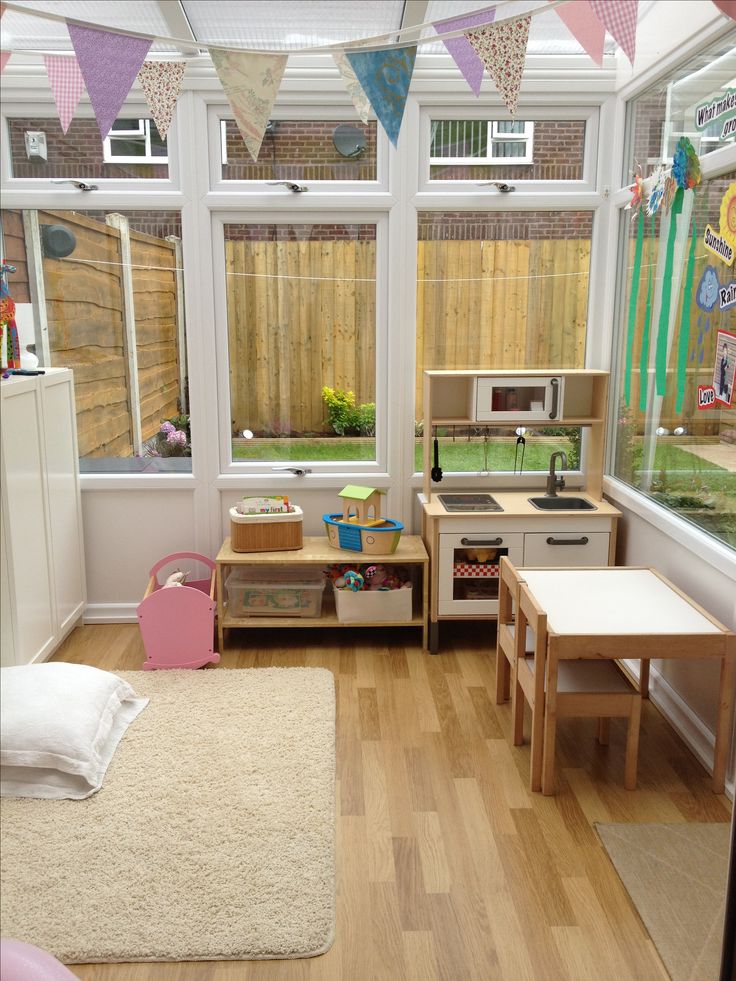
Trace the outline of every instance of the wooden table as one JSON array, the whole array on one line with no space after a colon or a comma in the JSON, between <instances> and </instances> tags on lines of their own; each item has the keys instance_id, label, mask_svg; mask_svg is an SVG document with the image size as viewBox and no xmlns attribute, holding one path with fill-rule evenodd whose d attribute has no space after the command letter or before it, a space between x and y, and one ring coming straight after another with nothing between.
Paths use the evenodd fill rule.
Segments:
<instances>
[{"instance_id":1,"label":"wooden table","mask_svg":"<svg viewBox=\"0 0 736 981\"><path fill-rule=\"evenodd\" d=\"M304 537L302 549L253 552L241 552L232 550L230 538L226 538L216 558L219 652L224 652L224 628L285 627L360 627L413 626L422 628L423 649L427 649L429 557L420 536L402 535L395 552L388 554L370 554L330 547L326 536ZM301 566L324 567L333 564L353 565L376 564L418 567L422 583L414 591L412 620L370 620L348 623L337 618L330 584L324 594L321 616L317 617L261 616L235 617L229 614L225 586L226 573L235 565L262 566L265 576L269 567L287 566L291 568Z\"/></svg>"},{"instance_id":2,"label":"wooden table","mask_svg":"<svg viewBox=\"0 0 736 981\"><path fill-rule=\"evenodd\" d=\"M642 666L640 679L642 694L647 695L650 658L721 658L721 667L712 784L715 793L723 793L729 745L729 729L734 698L734 663L736 659L736 636L654 569L626 567L594 568L535 569L519 568L518 573L547 617L548 635L542 783L543 794L553 794L558 662L563 659L640 659Z\"/></svg>"}]
</instances>

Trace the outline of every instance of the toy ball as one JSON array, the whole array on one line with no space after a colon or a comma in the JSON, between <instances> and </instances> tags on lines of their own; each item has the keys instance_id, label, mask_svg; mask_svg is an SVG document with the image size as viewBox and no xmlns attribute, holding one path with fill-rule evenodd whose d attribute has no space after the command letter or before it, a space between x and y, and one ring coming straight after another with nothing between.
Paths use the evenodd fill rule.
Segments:
<instances>
[{"instance_id":1,"label":"toy ball","mask_svg":"<svg viewBox=\"0 0 736 981\"><path fill-rule=\"evenodd\" d=\"M371 579L374 577L379 569L379 566L373 565L368 565L364 571L364 575L366 580Z\"/></svg>"},{"instance_id":2,"label":"toy ball","mask_svg":"<svg viewBox=\"0 0 736 981\"><path fill-rule=\"evenodd\" d=\"M361 573L353 570L349 570L344 574L345 588L351 591L359 591L363 588L364 582L364 578Z\"/></svg>"}]
</instances>

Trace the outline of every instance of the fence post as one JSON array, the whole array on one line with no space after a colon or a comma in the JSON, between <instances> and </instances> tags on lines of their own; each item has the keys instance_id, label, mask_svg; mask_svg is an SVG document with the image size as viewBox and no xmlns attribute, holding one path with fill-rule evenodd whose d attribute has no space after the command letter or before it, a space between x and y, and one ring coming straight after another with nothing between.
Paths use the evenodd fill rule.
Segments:
<instances>
[{"instance_id":1,"label":"fence post","mask_svg":"<svg viewBox=\"0 0 736 981\"><path fill-rule=\"evenodd\" d=\"M36 352L40 366L51 367L51 359L43 268L43 252L40 234L40 228L37 210L23 210L22 214L25 240L30 298L32 303Z\"/></svg>"},{"instance_id":2,"label":"fence post","mask_svg":"<svg viewBox=\"0 0 736 981\"><path fill-rule=\"evenodd\" d=\"M182 242L180 237L173 235L164 237L166 241L174 245L176 296L177 339L180 403L180 412L188 415L187 363L184 294Z\"/></svg>"},{"instance_id":3,"label":"fence post","mask_svg":"<svg viewBox=\"0 0 736 981\"><path fill-rule=\"evenodd\" d=\"M124 344L128 368L128 383L134 450L137 456L142 454L143 448L138 370L136 330L129 223L124 215L114 213L106 216L105 221L107 225L118 230L120 238L121 278L123 305Z\"/></svg>"}]
</instances>

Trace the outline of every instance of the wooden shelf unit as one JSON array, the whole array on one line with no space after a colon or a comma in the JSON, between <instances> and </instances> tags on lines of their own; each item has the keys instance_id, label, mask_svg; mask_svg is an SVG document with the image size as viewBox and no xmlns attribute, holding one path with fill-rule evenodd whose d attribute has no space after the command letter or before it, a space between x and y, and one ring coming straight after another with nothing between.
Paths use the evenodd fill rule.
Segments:
<instances>
[{"instance_id":1,"label":"wooden shelf unit","mask_svg":"<svg viewBox=\"0 0 736 981\"><path fill-rule=\"evenodd\" d=\"M423 648L427 649L428 640L429 584L429 557L421 536L402 535L396 551L390 554L372 554L332 548L324 536L304 537L302 549L261 552L237 552L232 549L230 538L226 538L216 558L219 652L224 652L224 628L289 627L311 628L326 627L420 627L422 631ZM372 564L412 566L419 568L420 582L418 588L413 589L413 613L411 621L375 620L348 623L337 618L332 592L327 583L322 601L322 611L320 617L256 616L236 617L229 615L224 583L231 568L240 565L269 567L288 566L327 566L333 564Z\"/></svg>"}]
</instances>

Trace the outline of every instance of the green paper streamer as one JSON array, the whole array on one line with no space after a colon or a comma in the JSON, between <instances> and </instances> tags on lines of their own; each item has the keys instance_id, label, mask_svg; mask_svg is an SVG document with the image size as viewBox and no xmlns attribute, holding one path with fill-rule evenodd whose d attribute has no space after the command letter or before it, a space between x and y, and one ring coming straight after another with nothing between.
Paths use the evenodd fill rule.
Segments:
<instances>
[{"instance_id":1,"label":"green paper streamer","mask_svg":"<svg viewBox=\"0 0 736 981\"><path fill-rule=\"evenodd\" d=\"M681 412L683 406L686 384L686 370L689 345L690 321L690 310L692 298L697 232L695 220L693 218L691 233L691 239L681 313L677 363L677 378L676 413Z\"/></svg>"},{"instance_id":2,"label":"green paper streamer","mask_svg":"<svg viewBox=\"0 0 736 981\"><path fill-rule=\"evenodd\" d=\"M674 259L674 249L677 230L677 223L676 218L682 211L684 196L684 188L678 187L671 208L671 218L667 243L662 288L662 300L657 335L655 365L656 394L664 396L666 391L667 345L671 297L671 284Z\"/></svg>"},{"instance_id":3,"label":"green paper streamer","mask_svg":"<svg viewBox=\"0 0 736 981\"><path fill-rule=\"evenodd\" d=\"M645 311L645 317L642 336L642 343L640 359L640 391L639 408L642 413L646 412L648 388L648 367L652 305L652 262L650 257L648 272L648 281ZM655 232L655 219L654 214L651 219L651 238L654 242Z\"/></svg>"},{"instance_id":4,"label":"green paper streamer","mask_svg":"<svg viewBox=\"0 0 736 981\"><path fill-rule=\"evenodd\" d=\"M632 275L631 293L629 303L624 385L624 401L627 407L630 403L631 378L636 320L636 311L640 281L645 226L644 209L640 206L638 220L635 254Z\"/></svg>"}]
</instances>

